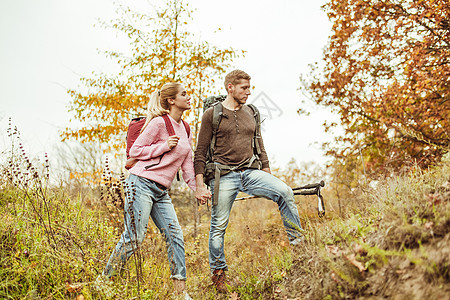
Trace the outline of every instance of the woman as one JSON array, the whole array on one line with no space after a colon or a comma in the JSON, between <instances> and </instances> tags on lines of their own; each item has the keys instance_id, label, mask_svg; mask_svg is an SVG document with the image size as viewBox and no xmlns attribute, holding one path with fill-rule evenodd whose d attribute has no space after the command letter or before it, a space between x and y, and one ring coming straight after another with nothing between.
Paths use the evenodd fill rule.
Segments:
<instances>
[{"instance_id":1,"label":"woman","mask_svg":"<svg viewBox=\"0 0 450 300\"><path fill-rule=\"evenodd\" d=\"M121 268L145 237L149 216L164 235L166 240L171 273L171 277L174 281L175 294L181 296L185 299L191 299L185 290L186 270L183 235L170 197L167 191L179 169L183 170L183 178L190 188L195 191L196 187L193 165L191 146L192 139L188 134L181 118L184 111L190 110L190 97L180 83L169 83L162 86L161 90L153 93L149 102L147 119L138 138L130 149L130 154L134 164L129 170L131 174L126 180L125 187L126 192L125 215L125 229L103 272L104 277L110 278L114 272ZM176 135L169 136L164 119L160 116L168 115ZM212 196L209 191L201 195L196 194L196 198L203 203Z\"/></svg>"}]
</instances>

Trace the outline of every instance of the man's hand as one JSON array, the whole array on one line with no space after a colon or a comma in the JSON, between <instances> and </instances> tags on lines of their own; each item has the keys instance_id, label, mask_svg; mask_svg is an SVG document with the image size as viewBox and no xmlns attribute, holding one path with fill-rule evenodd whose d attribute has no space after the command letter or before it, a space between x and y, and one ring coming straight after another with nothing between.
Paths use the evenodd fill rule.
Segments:
<instances>
[{"instance_id":1,"label":"man's hand","mask_svg":"<svg viewBox=\"0 0 450 300\"><path fill-rule=\"evenodd\" d=\"M196 177L196 189L195 196L198 201L201 205L206 204L209 199L211 199L212 195L211 193L206 187L203 182L203 174L197 174Z\"/></svg>"},{"instance_id":2,"label":"man's hand","mask_svg":"<svg viewBox=\"0 0 450 300\"><path fill-rule=\"evenodd\" d=\"M270 174L271 174L271 172L270 168L263 168L262 171L264 171Z\"/></svg>"}]
</instances>

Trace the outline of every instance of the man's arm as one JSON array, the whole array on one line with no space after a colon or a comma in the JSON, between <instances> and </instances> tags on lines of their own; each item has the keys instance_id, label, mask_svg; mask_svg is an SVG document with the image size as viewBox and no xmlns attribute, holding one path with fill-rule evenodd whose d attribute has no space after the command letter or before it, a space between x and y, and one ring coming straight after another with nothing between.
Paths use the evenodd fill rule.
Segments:
<instances>
[{"instance_id":1,"label":"man's arm","mask_svg":"<svg viewBox=\"0 0 450 300\"><path fill-rule=\"evenodd\" d=\"M211 192L209 191L204 183L204 174L206 163L206 157L212 136L212 109L208 109L203 115L199 133L197 147L195 151L194 162L194 166L196 182L196 197L202 205L208 202L206 201L211 198Z\"/></svg>"},{"instance_id":2,"label":"man's arm","mask_svg":"<svg viewBox=\"0 0 450 300\"><path fill-rule=\"evenodd\" d=\"M203 115L199 132L198 139L197 147L195 151L194 164L195 174L204 174L206 163L206 159L208 148L209 148L212 136L212 122L213 108L209 108Z\"/></svg>"},{"instance_id":3,"label":"man's arm","mask_svg":"<svg viewBox=\"0 0 450 300\"><path fill-rule=\"evenodd\" d=\"M263 140L262 136L259 140L259 143L261 151L260 158L262 165L262 170L266 172L271 174L270 165L267 153L266 152L263 141Z\"/></svg>"}]
</instances>

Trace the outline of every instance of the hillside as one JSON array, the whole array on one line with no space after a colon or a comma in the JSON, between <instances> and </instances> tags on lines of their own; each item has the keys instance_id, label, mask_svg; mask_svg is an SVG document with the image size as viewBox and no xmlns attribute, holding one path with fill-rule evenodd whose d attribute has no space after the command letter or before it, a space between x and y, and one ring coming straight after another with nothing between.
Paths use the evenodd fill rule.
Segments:
<instances>
[{"instance_id":1,"label":"hillside","mask_svg":"<svg viewBox=\"0 0 450 300\"><path fill-rule=\"evenodd\" d=\"M228 273L229 295L218 295L211 286L208 263L208 212L205 206L198 208L203 216L195 237L191 211L177 210L184 228L188 274L188 289L194 299L379 299L446 299L450 294L449 272L450 184L450 162L447 156L440 165L425 172L414 168L406 173L377 181L372 187L362 188L350 202L358 204L349 208L344 217L339 217L325 187L324 192L327 215L321 220L311 208L314 198L296 196L307 239L303 245L293 248L288 245L276 205L267 200L257 199L235 202L226 237L226 254L231 269ZM9 168L3 168L0 195L0 298L10 299L169 299L173 293L163 239L154 226L150 226L147 237L138 256L130 260L126 272L100 288L94 284L121 232L121 211L116 200L121 195L118 182L104 188L113 193L103 192L101 197L89 195L69 196L68 186L47 187L45 172L41 173L24 160Z\"/></svg>"},{"instance_id":2,"label":"hillside","mask_svg":"<svg viewBox=\"0 0 450 300\"><path fill-rule=\"evenodd\" d=\"M289 273L279 286L280 294L289 298L312 299L446 299L450 296L449 266L450 254L450 166L448 158L440 166L426 172L414 169L404 176L397 176L378 182L375 188L368 189L359 200L363 208L346 219L336 219L318 223L312 223L308 226L309 240L297 253Z\"/></svg>"}]
</instances>

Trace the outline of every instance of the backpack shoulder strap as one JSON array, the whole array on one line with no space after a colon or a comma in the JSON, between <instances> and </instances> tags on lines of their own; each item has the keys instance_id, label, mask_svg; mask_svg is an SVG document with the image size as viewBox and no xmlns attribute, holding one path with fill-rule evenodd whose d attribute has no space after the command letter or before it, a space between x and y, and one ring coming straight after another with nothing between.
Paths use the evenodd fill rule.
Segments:
<instances>
[{"instance_id":1,"label":"backpack shoulder strap","mask_svg":"<svg viewBox=\"0 0 450 300\"><path fill-rule=\"evenodd\" d=\"M168 115L166 114L162 116L165 122L167 130L168 130L169 134L169 136L171 136L175 135L175 132L173 128L172 124ZM182 120L184 126L186 130L187 136L189 139L190 135L190 127L188 123L186 121Z\"/></svg>"},{"instance_id":2,"label":"backpack shoulder strap","mask_svg":"<svg viewBox=\"0 0 450 300\"><path fill-rule=\"evenodd\" d=\"M248 106L252 109L254 116L256 124L254 136L252 145L257 155L260 155L261 153L260 138L261 140L261 124L260 115L259 111L256 106L252 104L248 104Z\"/></svg>"},{"instance_id":3,"label":"backpack shoulder strap","mask_svg":"<svg viewBox=\"0 0 450 300\"><path fill-rule=\"evenodd\" d=\"M167 129L169 134L169 136L171 136L175 135L175 132L173 128L172 124L168 115L166 114L161 116L163 117L161 118L163 118Z\"/></svg>"},{"instance_id":4,"label":"backpack shoulder strap","mask_svg":"<svg viewBox=\"0 0 450 300\"><path fill-rule=\"evenodd\" d=\"M260 128L260 114L258 108L253 104L249 104L246 106L249 106L252 110L254 114L255 119L257 122L257 126L259 130Z\"/></svg>"},{"instance_id":5,"label":"backpack shoulder strap","mask_svg":"<svg viewBox=\"0 0 450 300\"><path fill-rule=\"evenodd\" d=\"M183 123L186 130L187 136L189 139L190 135L190 127L188 123L186 121L182 120Z\"/></svg>"},{"instance_id":6,"label":"backpack shoulder strap","mask_svg":"<svg viewBox=\"0 0 450 300\"><path fill-rule=\"evenodd\" d=\"M210 144L210 149L212 155L214 152L216 140L216 136L218 129L223 113L223 107L221 102L219 102L213 106L213 110L212 127L212 136Z\"/></svg>"}]
</instances>

